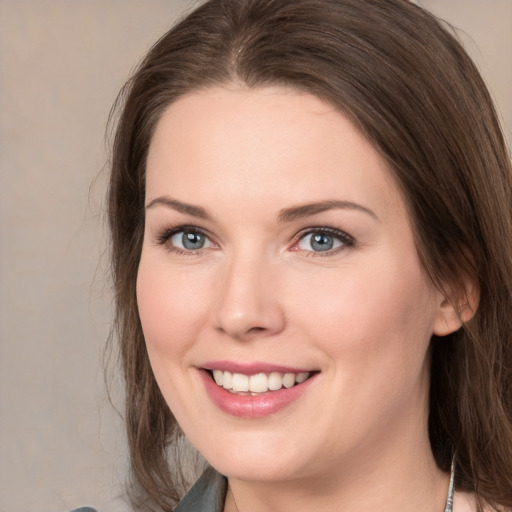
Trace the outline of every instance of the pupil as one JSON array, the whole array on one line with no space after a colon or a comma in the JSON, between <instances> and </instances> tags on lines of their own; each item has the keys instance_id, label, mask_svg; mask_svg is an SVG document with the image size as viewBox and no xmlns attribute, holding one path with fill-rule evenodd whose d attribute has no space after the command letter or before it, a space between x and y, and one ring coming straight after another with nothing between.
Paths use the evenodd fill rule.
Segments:
<instances>
[{"instance_id":1,"label":"pupil","mask_svg":"<svg viewBox=\"0 0 512 512\"><path fill-rule=\"evenodd\" d=\"M329 235L321 234L317 234L312 237L311 245L313 249L317 251L325 251L330 250L333 246L333 237Z\"/></svg>"},{"instance_id":2,"label":"pupil","mask_svg":"<svg viewBox=\"0 0 512 512\"><path fill-rule=\"evenodd\" d=\"M202 248L204 244L204 239L202 235L198 233L184 233L182 239L183 246L187 249L191 249L193 250Z\"/></svg>"}]
</instances>

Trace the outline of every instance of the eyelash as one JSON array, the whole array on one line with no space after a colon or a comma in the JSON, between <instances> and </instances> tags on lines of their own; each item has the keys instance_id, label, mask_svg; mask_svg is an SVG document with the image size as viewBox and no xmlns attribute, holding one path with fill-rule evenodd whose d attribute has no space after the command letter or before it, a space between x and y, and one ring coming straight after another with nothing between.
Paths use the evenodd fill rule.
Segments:
<instances>
[{"instance_id":1,"label":"eyelash","mask_svg":"<svg viewBox=\"0 0 512 512\"><path fill-rule=\"evenodd\" d=\"M336 240L341 242L341 246L337 248L324 251L305 250L308 257L327 257L340 252L344 250L355 246L355 239L350 235L343 231L337 229L326 227L310 227L296 234L292 246L292 250L301 251L298 248L294 249L306 236L315 234L332 236ZM162 230L156 237L156 244L163 246L165 245L168 251L179 255L192 256L199 256L206 252L204 248L193 250L182 249L169 243L170 239L175 235L181 232L187 232L193 234L201 235L211 241L210 235L203 230L195 226L187 225Z\"/></svg>"},{"instance_id":2,"label":"eyelash","mask_svg":"<svg viewBox=\"0 0 512 512\"><path fill-rule=\"evenodd\" d=\"M297 246L306 236L315 234L332 236L337 241L341 242L341 247L336 248L325 251L315 251L311 250L307 251L307 257L328 257L337 254L342 251L355 246L355 240L352 236L345 232L334 228L324 227L310 227L298 233L292 246L293 247Z\"/></svg>"},{"instance_id":3,"label":"eyelash","mask_svg":"<svg viewBox=\"0 0 512 512\"><path fill-rule=\"evenodd\" d=\"M165 246L168 251L179 255L192 256L199 256L204 253L204 249L202 248L198 250L190 250L182 249L171 244L170 239L175 235L181 232L188 232L188 233L200 235L210 240L212 238L205 231L195 226L188 225L176 226L178 227L163 230L157 235L156 240L157 245Z\"/></svg>"}]
</instances>

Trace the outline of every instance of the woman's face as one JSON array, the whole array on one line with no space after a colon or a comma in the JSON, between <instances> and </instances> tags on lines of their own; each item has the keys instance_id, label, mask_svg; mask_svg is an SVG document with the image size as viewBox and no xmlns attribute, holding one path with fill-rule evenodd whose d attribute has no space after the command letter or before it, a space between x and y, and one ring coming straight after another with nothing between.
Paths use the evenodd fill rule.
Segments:
<instances>
[{"instance_id":1,"label":"woman's face","mask_svg":"<svg viewBox=\"0 0 512 512\"><path fill-rule=\"evenodd\" d=\"M138 305L151 365L165 400L190 440L215 468L233 478L270 481L327 475L382 454L394 454L428 443L427 428L429 373L428 343L434 331L444 335L446 302L424 274L415 246L406 207L382 158L343 115L316 97L284 88L232 89L216 87L185 96L169 107L159 122L151 144L147 164L146 227L137 285Z\"/></svg>"}]
</instances>

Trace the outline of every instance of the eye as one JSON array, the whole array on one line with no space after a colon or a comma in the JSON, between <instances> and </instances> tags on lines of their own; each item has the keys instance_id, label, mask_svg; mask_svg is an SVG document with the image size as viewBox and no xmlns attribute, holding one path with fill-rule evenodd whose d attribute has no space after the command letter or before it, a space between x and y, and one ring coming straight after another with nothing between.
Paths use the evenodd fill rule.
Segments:
<instances>
[{"instance_id":1,"label":"eye","mask_svg":"<svg viewBox=\"0 0 512 512\"><path fill-rule=\"evenodd\" d=\"M323 229L310 230L302 234L295 246L297 250L306 251L317 253L335 253L344 248L349 247L354 245L354 241L351 236L341 231L330 228L321 228Z\"/></svg>"},{"instance_id":2,"label":"eye","mask_svg":"<svg viewBox=\"0 0 512 512\"><path fill-rule=\"evenodd\" d=\"M208 246L208 243L212 244L207 237L203 233L195 231L188 230L184 230L174 234L174 235L170 237L170 241L173 246L180 249L191 250L191 251L198 250L202 249Z\"/></svg>"},{"instance_id":3,"label":"eye","mask_svg":"<svg viewBox=\"0 0 512 512\"><path fill-rule=\"evenodd\" d=\"M194 254L206 249L215 247L215 245L203 231L195 227L180 227L169 230L166 230L157 237L157 241L159 245L165 245L169 251L184 254Z\"/></svg>"}]
</instances>

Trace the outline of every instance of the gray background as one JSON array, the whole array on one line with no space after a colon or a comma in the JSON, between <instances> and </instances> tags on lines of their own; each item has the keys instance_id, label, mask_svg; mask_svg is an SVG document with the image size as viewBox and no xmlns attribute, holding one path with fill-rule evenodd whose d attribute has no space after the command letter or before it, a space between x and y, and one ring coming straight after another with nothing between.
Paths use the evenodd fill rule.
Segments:
<instances>
[{"instance_id":1,"label":"gray background","mask_svg":"<svg viewBox=\"0 0 512 512\"><path fill-rule=\"evenodd\" d=\"M131 70L150 45L193 1L173 0L0 0L0 512L58 512L89 503L104 512L128 509L119 498L126 469L126 459L121 421L110 405L104 387L102 351L109 329L111 302L109 284L104 272L108 266L103 211L106 171L105 127L111 103ZM482 71L496 99L509 141L512 137L512 0L423 0L419 2L461 29L462 39Z\"/></svg>"}]
</instances>

